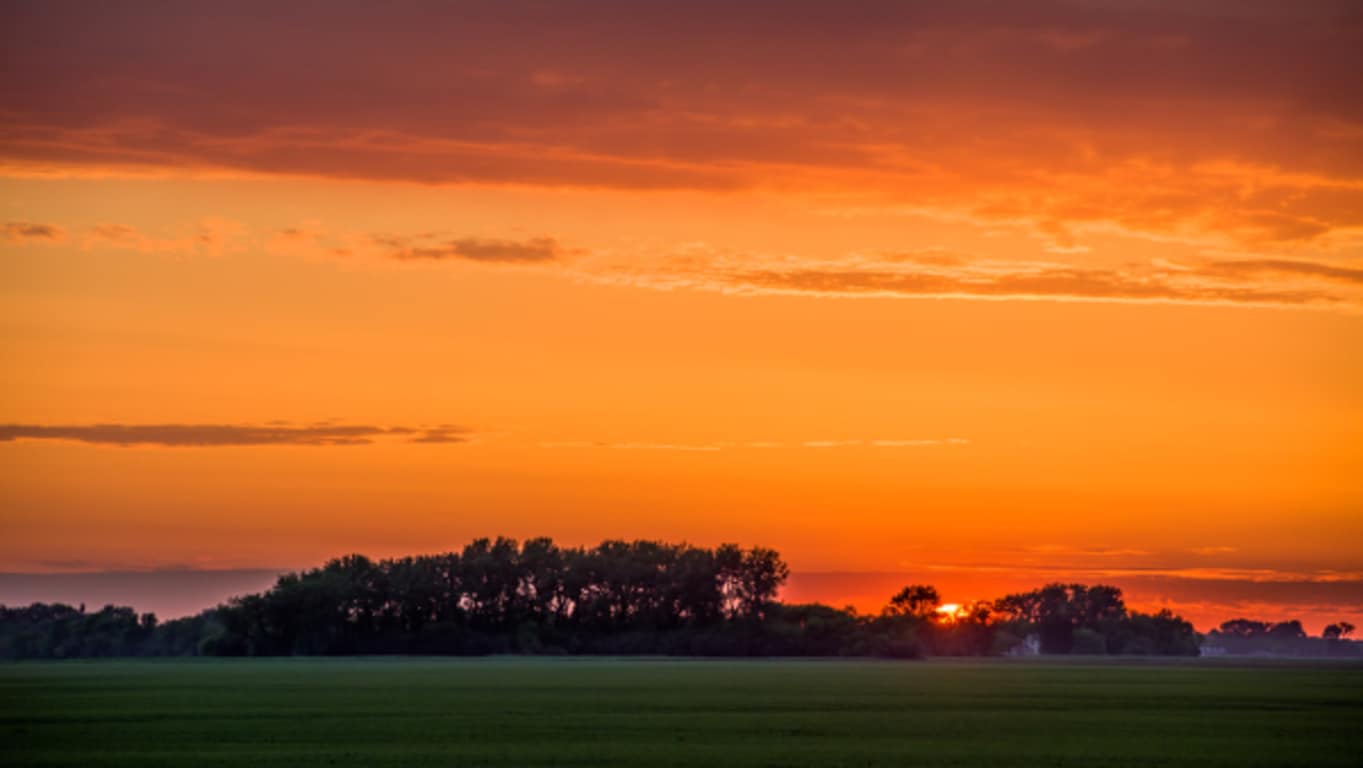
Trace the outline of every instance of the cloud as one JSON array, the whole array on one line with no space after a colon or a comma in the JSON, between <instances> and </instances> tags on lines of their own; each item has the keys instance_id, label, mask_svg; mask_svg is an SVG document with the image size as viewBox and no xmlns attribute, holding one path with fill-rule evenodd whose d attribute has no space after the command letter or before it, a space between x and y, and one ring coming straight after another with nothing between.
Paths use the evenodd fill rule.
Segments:
<instances>
[{"instance_id":1,"label":"cloud","mask_svg":"<svg viewBox=\"0 0 1363 768\"><path fill-rule=\"evenodd\" d=\"M464 443L470 441L469 430L452 425L442 425L438 427L422 429L407 442L426 444L443 444Z\"/></svg>"},{"instance_id":2,"label":"cloud","mask_svg":"<svg viewBox=\"0 0 1363 768\"><path fill-rule=\"evenodd\" d=\"M811 269L740 271L721 276L720 281L733 288L758 292L899 296L998 298L1047 298L1054 299L1249 303L1258 304L1286 304L1331 303L1330 295L1320 292L1288 292L1276 290L1215 288L1178 285L1160 278L1148 279L1137 278L1111 270L1066 268L990 276L949 276L930 274L866 270Z\"/></svg>"},{"instance_id":3,"label":"cloud","mask_svg":"<svg viewBox=\"0 0 1363 768\"><path fill-rule=\"evenodd\" d=\"M801 255L729 251L703 243L654 254L631 251L626 259L613 252L568 248L551 236L518 240L489 237L450 237L441 233L385 234L325 231L315 224L254 234L245 226L228 220L208 219L173 229L170 234L150 234L130 225L102 224L78 231L84 248L110 248L182 255L235 253L257 245L274 254L329 260L340 256L390 260L525 265L562 263L569 254L580 256L571 265L575 279L660 289L690 288L739 295L781 295L996 300L1029 300L1313 307L1357 310L1363 306L1363 269L1341 260L1269 258L1190 258L1183 264L1164 258L1093 267L1062 261L998 260L934 248L847 253L815 259ZM49 230L63 231L51 226L22 225Z\"/></svg>"},{"instance_id":4,"label":"cloud","mask_svg":"<svg viewBox=\"0 0 1363 768\"><path fill-rule=\"evenodd\" d=\"M611 443L606 447L617 450L636 450L655 451L653 450L692 452L712 452L721 450L723 446L716 444L685 444L663 443L635 442Z\"/></svg>"},{"instance_id":5,"label":"cloud","mask_svg":"<svg viewBox=\"0 0 1363 768\"><path fill-rule=\"evenodd\" d=\"M1209 582L1232 582L1262 584L1351 584L1363 586L1363 571L1350 571L1330 569L1300 570L1254 567L1219 567L1113 566L979 563L941 563L920 566L928 571L995 573L1019 573L1028 572L1062 578L1079 577L1109 579L1132 577L1150 577L1173 578ZM1107 555L1092 551L1080 553L1099 557L1119 556L1123 554Z\"/></svg>"},{"instance_id":6,"label":"cloud","mask_svg":"<svg viewBox=\"0 0 1363 768\"><path fill-rule=\"evenodd\" d=\"M1238 551L1237 547L1221 545L1211 545L1192 548L1188 551L1194 554L1206 556L1221 555L1234 553Z\"/></svg>"},{"instance_id":7,"label":"cloud","mask_svg":"<svg viewBox=\"0 0 1363 768\"><path fill-rule=\"evenodd\" d=\"M107 249L130 250L150 254L219 256L244 250L248 228L240 222L218 218L205 218L193 224L179 227L171 234L153 234L131 225L115 223L98 224L87 229L82 239L82 246L87 249Z\"/></svg>"},{"instance_id":8,"label":"cloud","mask_svg":"<svg viewBox=\"0 0 1363 768\"><path fill-rule=\"evenodd\" d=\"M899 205L1061 230L1103 225L1160 236L1213 237L1241 243L1324 243L1363 228L1363 107L1356 95L1363 40L1356 4L1342 0L1299 4L1209 0L1197 3L994 2L910 3L871 0L852 15L822 3L618 2L546 4L524 0L436 10L417 3L349 4L316 15L264 4L245 13L203 0L164 7L125 3L76 8L59 2L7 6L0 166L9 174L266 174L450 184L497 184L573 188L727 190L759 188L853 199L874 208ZM1057 235L1058 249L1084 248Z\"/></svg>"},{"instance_id":9,"label":"cloud","mask_svg":"<svg viewBox=\"0 0 1363 768\"><path fill-rule=\"evenodd\" d=\"M1233 277L1272 274L1314 277L1356 285L1363 285L1363 269L1302 261L1266 259L1255 260L1224 261L1208 265L1208 273Z\"/></svg>"},{"instance_id":10,"label":"cloud","mask_svg":"<svg viewBox=\"0 0 1363 768\"><path fill-rule=\"evenodd\" d=\"M409 235L369 235L341 230L325 231L316 223L259 232L240 222L218 218L206 218L193 223L170 227L155 233L129 224L101 223L76 230L84 249L110 249L152 254L219 256L258 247L274 255L322 259L356 256L404 261L437 261L458 260L482 263L530 264L552 262L575 252L551 237L538 237L521 240L475 237L446 238L432 233ZM5 225L4 238L10 241L61 241L67 230L51 225L12 222Z\"/></svg>"},{"instance_id":11,"label":"cloud","mask_svg":"<svg viewBox=\"0 0 1363 768\"><path fill-rule=\"evenodd\" d=\"M740 295L805 295L835 297L863 297L1203 304L1353 308L1363 305L1363 270L1321 262L1293 260L1222 260L1180 266L1157 260L1113 266L1089 267L1062 263L1010 261L896 254L868 257L854 253L838 259L817 260L763 255L690 252L650 265L605 265L593 279L661 289L691 288Z\"/></svg>"},{"instance_id":12,"label":"cloud","mask_svg":"<svg viewBox=\"0 0 1363 768\"><path fill-rule=\"evenodd\" d=\"M63 228L52 225L21 221L13 221L3 224L3 235L5 240L12 243L25 243L29 242L52 243L61 242L66 238Z\"/></svg>"},{"instance_id":13,"label":"cloud","mask_svg":"<svg viewBox=\"0 0 1363 768\"><path fill-rule=\"evenodd\" d=\"M420 244L424 238L412 238L380 236L373 239L376 244L387 249L387 257L402 261L439 261L457 259L486 263L530 263L555 261L564 251L555 239L546 237L534 238L522 241L495 239L467 238L452 239L430 244Z\"/></svg>"},{"instance_id":14,"label":"cloud","mask_svg":"<svg viewBox=\"0 0 1363 768\"><path fill-rule=\"evenodd\" d=\"M139 446L180 447L289 446L349 446L370 444L381 438L401 436L413 443L468 443L470 430L449 425L432 428L384 427L365 425L317 424L298 426L274 424L263 426L216 424L131 424L103 423L87 425L0 424L0 442L23 440L52 440L77 442L95 445L127 447Z\"/></svg>"},{"instance_id":15,"label":"cloud","mask_svg":"<svg viewBox=\"0 0 1363 768\"><path fill-rule=\"evenodd\" d=\"M961 438L948 438L944 440L932 439L923 439L873 440L869 444L876 447L903 447L948 446L957 446L969 444L969 440Z\"/></svg>"},{"instance_id":16,"label":"cloud","mask_svg":"<svg viewBox=\"0 0 1363 768\"><path fill-rule=\"evenodd\" d=\"M943 439L886 439L864 440L855 439L833 440L808 440L790 444L777 441L765 441L690 443L575 441L538 443L541 448L566 449L605 448L619 450L663 450L693 452L711 452L733 449L762 449L792 447L818 449L866 446L880 448L920 447L939 446L956 446L969 444L969 440L954 437Z\"/></svg>"}]
</instances>

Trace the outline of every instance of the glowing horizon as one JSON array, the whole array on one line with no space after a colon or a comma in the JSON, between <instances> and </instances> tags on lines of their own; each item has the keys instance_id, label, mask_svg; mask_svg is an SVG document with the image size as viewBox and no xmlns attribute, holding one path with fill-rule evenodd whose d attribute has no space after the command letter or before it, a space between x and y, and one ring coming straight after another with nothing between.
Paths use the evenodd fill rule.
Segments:
<instances>
[{"instance_id":1,"label":"glowing horizon","mask_svg":"<svg viewBox=\"0 0 1363 768\"><path fill-rule=\"evenodd\" d=\"M868 3L857 13L813 3L450 6L439 13L406 4L232 11L202 2L166 6L6 5L0 114L0 352L0 573L298 569L350 551L379 557L438 551L478 536L551 536L572 546L614 537L759 544L780 550L797 574L786 594L873 609L899 578L935 584L952 603L1061 580L1115 583L1136 607L1180 610L1202 627L1238 615L1363 623L1363 142L1363 25L1349 3L1073 1L1017 5Z\"/></svg>"}]
</instances>

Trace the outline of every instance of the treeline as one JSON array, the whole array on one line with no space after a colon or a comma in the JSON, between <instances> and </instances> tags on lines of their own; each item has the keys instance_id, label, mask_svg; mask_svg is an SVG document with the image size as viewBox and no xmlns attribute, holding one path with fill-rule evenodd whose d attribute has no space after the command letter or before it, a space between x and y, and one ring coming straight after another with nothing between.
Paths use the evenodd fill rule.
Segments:
<instances>
[{"instance_id":1,"label":"treeline","mask_svg":"<svg viewBox=\"0 0 1363 768\"><path fill-rule=\"evenodd\" d=\"M1010 595L993 602L996 624L1004 630L1017 634L1036 635L1038 652L1048 654L1106 654L1199 656L1200 637L1191 624L1167 610L1154 614L1127 611L1120 588L1102 585L1052 584L1031 592Z\"/></svg>"},{"instance_id":2,"label":"treeline","mask_svg":"<svg viewBox=\"0 0 1363 768\"><path fill-rule=\"evenodd\" d=\"M775 550L726 544L713 549L648 541L608 541L591 548L560 547L545 537L526 541L478 539L459 552L376 561L357 555L335 559L316 569L284 575L266 592L236 598L193 617L160 623L153 615L109 605L96 613L57 604L0 610L0 658L52 658L178 655L247 656L389 654L652 654L714 656L866 656L912 658L927 655L990 655L1033 652L1056 653L1197 655L1200 638L1189 623L1166 611L1152 615L1127 611L1117 587L1058 584L944 611L935 588L912 584L891 597L882 612L869 615L817 604L787 605L775 599L790 570Z\"/></svg>"},{"instance_id":3,"label":"treeline","mask_svg":"<svg viewBox=\"0 0 1363 768\"><path fill-rule=\"evenodd\" d=\"M1326 626L1319 637L1310 637L1298 620L1275 623L1239 618L1225 622L1206 634L1203 649L1209 655L1296 656L1320 657L1325 656L1363 657L1363 645L1348 639L1355 629L1354 625L1345 620Z\"/></svg>"}]
</instances>

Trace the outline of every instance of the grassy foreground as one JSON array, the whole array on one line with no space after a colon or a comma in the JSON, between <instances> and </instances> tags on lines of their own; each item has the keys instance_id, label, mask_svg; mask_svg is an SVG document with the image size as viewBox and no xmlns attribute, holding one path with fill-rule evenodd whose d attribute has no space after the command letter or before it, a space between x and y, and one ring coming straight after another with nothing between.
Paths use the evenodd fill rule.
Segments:
<instances>
[{"instance_id":1,"label":"grassy foreground","mask_svg":"<svg viewBox=\"0 0 1363 768\"><path fill-rule=\"evenodd\" d=\"M1363 666L1287 664L1047 662L998 660L953 662L621 660L617 659L323 659L84 661L0 665L0 765L275 766L389 765L496 766L580 765L831 766L942 765L1152 766L1359 765L1363 752Z\"/></svg>"}]
</instances>

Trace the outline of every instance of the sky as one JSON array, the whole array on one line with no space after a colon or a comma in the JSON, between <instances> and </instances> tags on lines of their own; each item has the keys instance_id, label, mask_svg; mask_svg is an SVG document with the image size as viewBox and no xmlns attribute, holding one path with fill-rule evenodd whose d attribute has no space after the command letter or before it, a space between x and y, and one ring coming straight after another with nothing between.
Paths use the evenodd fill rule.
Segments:
<instances>
[{"instance_id":1,"label":"sky","mask_svg":"<svg viewBox=\"0 0 1363 768\"><path fill-rule=\"evenodd\" d=\"M1356 2L1057 0L943 3L692 3L4 3L0 19L0 602L114 600L178 616L349 551L381 557L456 549L475 536L550 536L572 546L625 537L774 546L795 571L785 597L877 610L902 583L931 582L953 603L1057 581L1117 583L1136 609L1173 608L1204 630L1233 617L1363 622L1363 80L1363 8Z\"/></svg>"}]
</instances>

